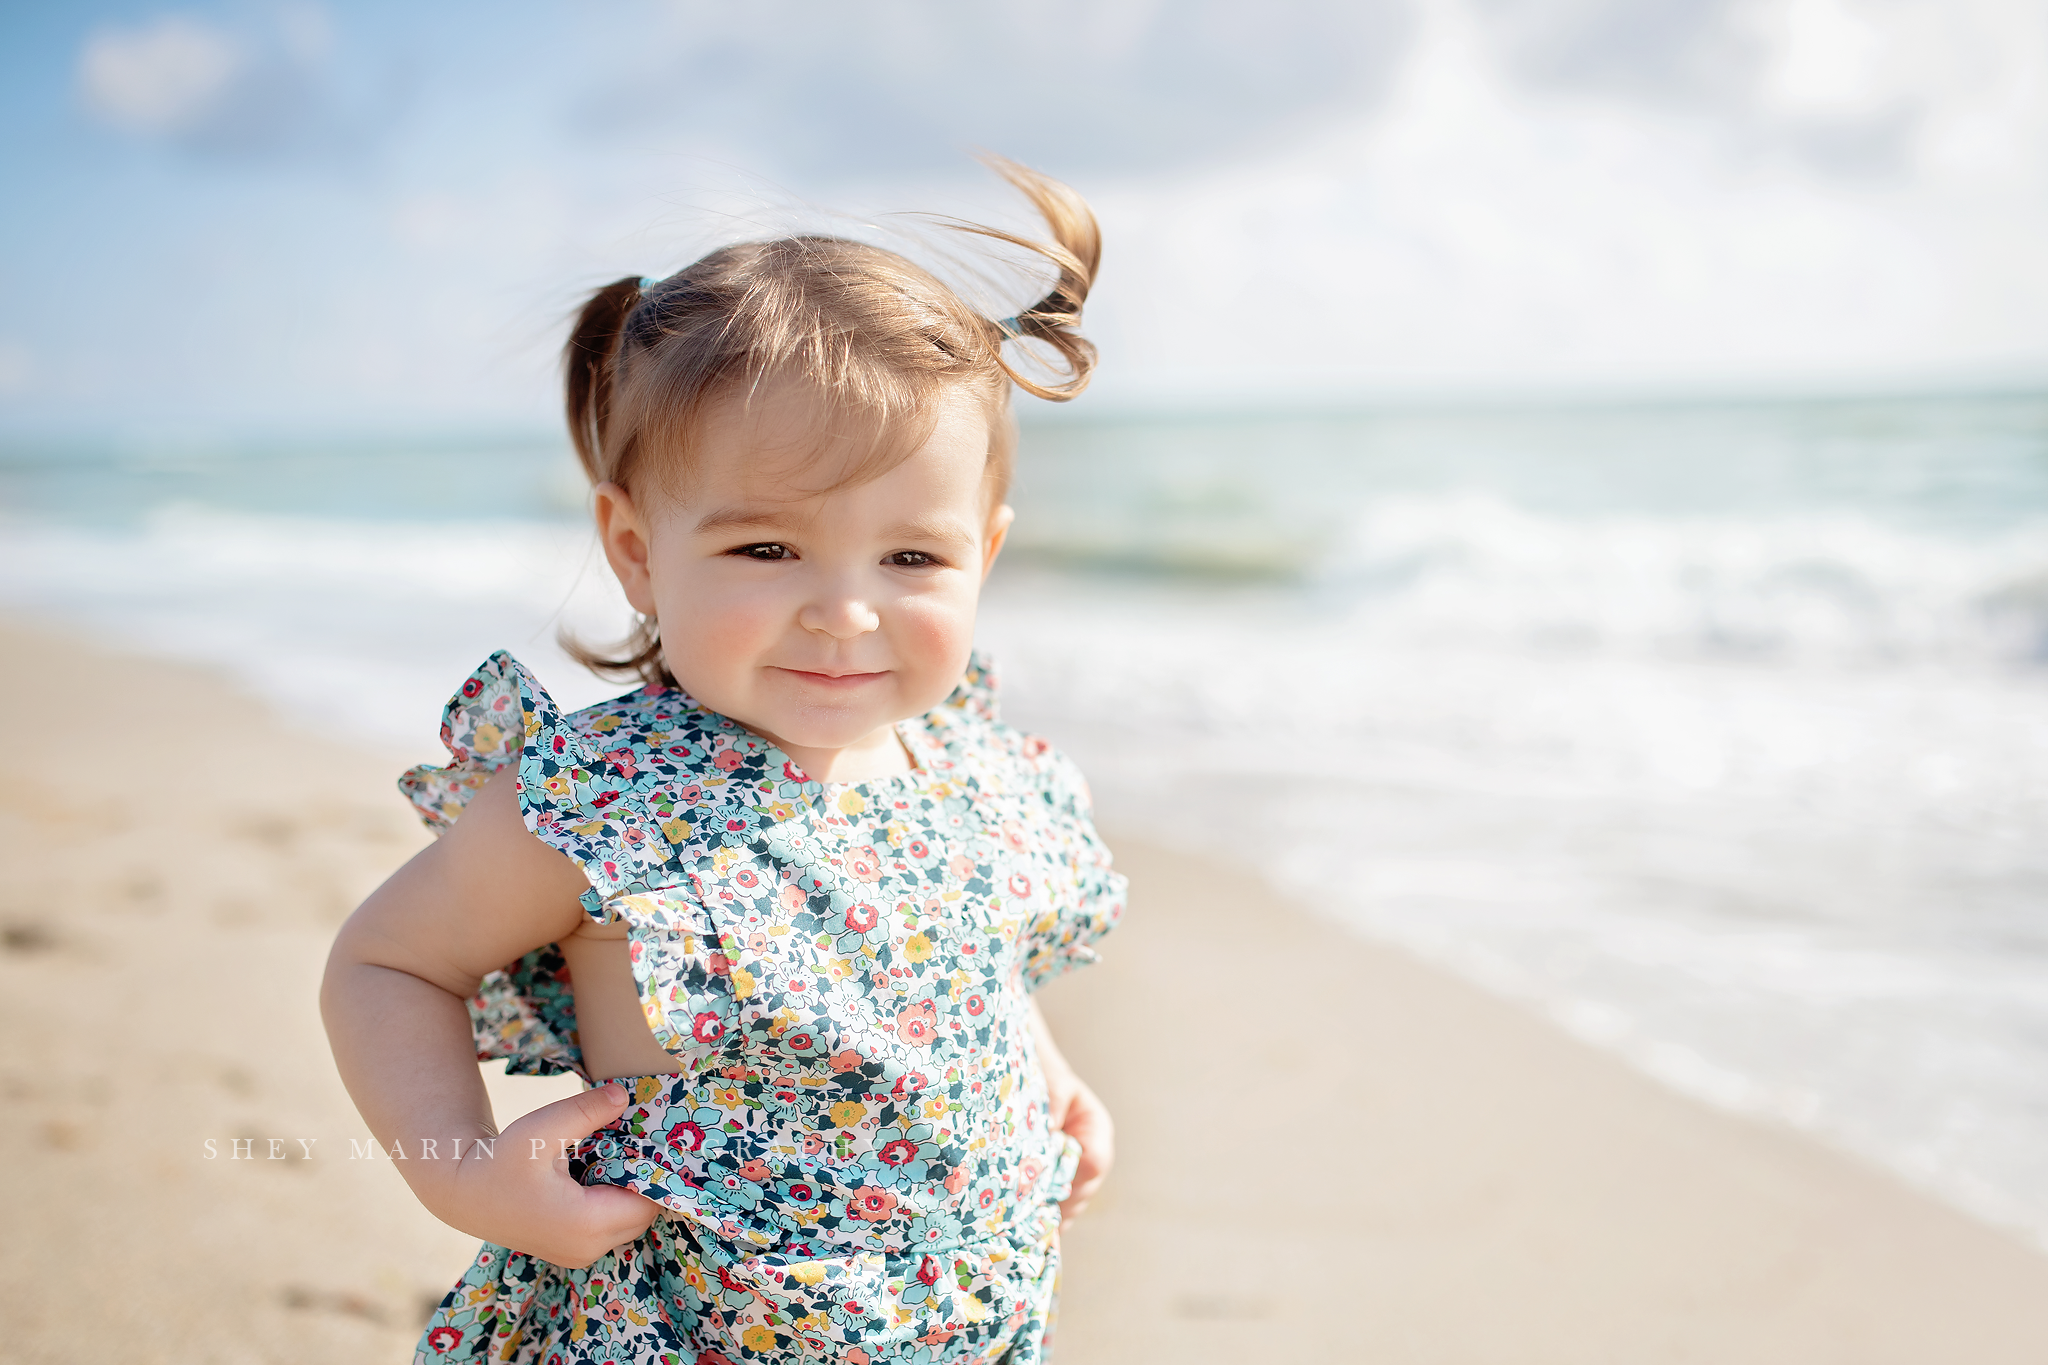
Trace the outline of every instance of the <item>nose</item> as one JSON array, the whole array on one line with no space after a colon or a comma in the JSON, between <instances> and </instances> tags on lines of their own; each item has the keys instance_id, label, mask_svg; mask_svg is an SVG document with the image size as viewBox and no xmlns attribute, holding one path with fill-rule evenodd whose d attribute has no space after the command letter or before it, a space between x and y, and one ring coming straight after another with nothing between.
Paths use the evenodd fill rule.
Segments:
<instances>
[{"instance_id":1,"label":"nose","mask_svg":"<svg viewBox=\"0 0 2048 1365\"><path fill-rule=\"evenodd\" d=\"M822 585L800 610L797 623L805 630L829 635L838 640L849 640L878 629L879 616L850 582L834 581Z\"/></svg>"}]
</instances>

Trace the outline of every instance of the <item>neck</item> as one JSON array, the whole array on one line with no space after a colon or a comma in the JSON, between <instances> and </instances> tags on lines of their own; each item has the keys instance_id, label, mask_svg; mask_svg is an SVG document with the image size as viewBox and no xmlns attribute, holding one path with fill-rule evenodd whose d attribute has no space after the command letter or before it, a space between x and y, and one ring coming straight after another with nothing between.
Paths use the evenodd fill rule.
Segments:
<instances>
[{"instance_id":1,"label":"neck","mask_svg":"<svg viewBox=\"0 0 2048 1365\"><path fill-rule=\"evenodd\" d=\"M813 781L848 784L907 773L914 766L893 725L885 725L854 743L838 748L817 748L792 744L770 735L763 735L777 745Z\"/></svg>"}]
</instances>

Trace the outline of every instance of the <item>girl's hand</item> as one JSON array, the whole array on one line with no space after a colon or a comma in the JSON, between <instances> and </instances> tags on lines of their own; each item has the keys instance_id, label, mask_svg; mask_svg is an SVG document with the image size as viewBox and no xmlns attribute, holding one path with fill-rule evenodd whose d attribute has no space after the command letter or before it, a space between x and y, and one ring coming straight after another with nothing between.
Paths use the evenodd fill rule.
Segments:
<instances>
[{"instance_id":1,"label":"girl's hand","mask_svg":"<svg viewBox=\"0 0 2048 1365\"><path fill-rule=\"evenodd\" d=\"M628 1090L615 1082L534 1110L510 1125L498 1136L493 1156L465 1152L452 1178L441 1184L429 1208L446 1223L490 1241L568 1268L587 1267L614 1247L639 1237L661 1213L660 1206L632 1191L609 1185L582 1186L569 1173L565 1149L618 1117L627 1106Z\"/></svg>"},{"instance_id":2,"label":"girl's hand","mask_svg":"<svg viewBox=\"0 0 2048 1365\"><path fill-rule=\"evenodd\" d=\"M1114 1161L1114 1129L1110 1114L1099 1098L1075 1073L1055 1043L1035 998L1029 1004L1029 1017L1041 1068L1046 1078L1051 1126L1075 1138L1082 1148L1070 1195L1061 1205L1063 1222L1079 1216L1105 1179Z\"/></svg>"},{"instance_id":3,"label":"girl's hand","mask_svg":"<svg viewBox=\"0 0 2048 1365\"><path fill-rule=\"evenodd\" d=\"M1054 1125L1077 1140L1082 1148L1070 1195L1061 1205L1063 1223L1079 1216L1107 1176L1114 1159L1114 1130L1111 1116L1099 1097L1069 1069L1061 1066L1065 1086L1054 1086L1054 1075L1048 1075Z\"/></svg>"}]
</instances>

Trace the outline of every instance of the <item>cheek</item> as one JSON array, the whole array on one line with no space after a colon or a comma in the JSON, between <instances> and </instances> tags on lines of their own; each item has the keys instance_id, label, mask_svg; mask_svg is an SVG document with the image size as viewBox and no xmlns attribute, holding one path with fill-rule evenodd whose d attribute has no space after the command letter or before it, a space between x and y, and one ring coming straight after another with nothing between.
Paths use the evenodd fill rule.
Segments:
<instances>
[{"instance_id":1,"label":"cheek","mask_svg":"<svg viewBox=\"0 0 2048 1365\"><path fill-rule=\"evenodd\" d=\"M664 648L673 672L688 691L701 696L724 673L745 670L751 660L776 639L779 616L772 601L763 600L764 593L739 590L713 575L681 573L656 579L655 592Z\"/></svg>"},{"instance_id":2,"label":"cheek","mask_svg":"<svg viewBox=\"0 0 2048 1365\"><path fill-rule=\"evenodd\" d=\"M977 594L970 586L956 591L928 594L903 603L897 640L906 662L914 662L921 670L929 668L951 679L964 666L972 645Z\"/></svg>"}]
</instances>

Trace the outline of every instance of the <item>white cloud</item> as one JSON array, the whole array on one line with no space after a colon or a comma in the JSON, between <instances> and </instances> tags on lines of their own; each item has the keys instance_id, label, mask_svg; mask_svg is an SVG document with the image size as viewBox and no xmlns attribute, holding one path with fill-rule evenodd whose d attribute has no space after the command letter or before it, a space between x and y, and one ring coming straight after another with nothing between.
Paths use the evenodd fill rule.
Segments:
<instances>
[{"instance_id":1,"label":"white cloud","mask_svg":"<svg viewBox=\"0 0 2048 1365\"><path fill-rule=\"evenodd\" d=\"M104 26L90 34L80 58L78 76L80 93L88 109L116 128L142 134L168 135L186 132L202 125L215 110L247 60L244 48L230 35L192 18L168 16L137 28Z\"/></svg>"}]
</instances>

